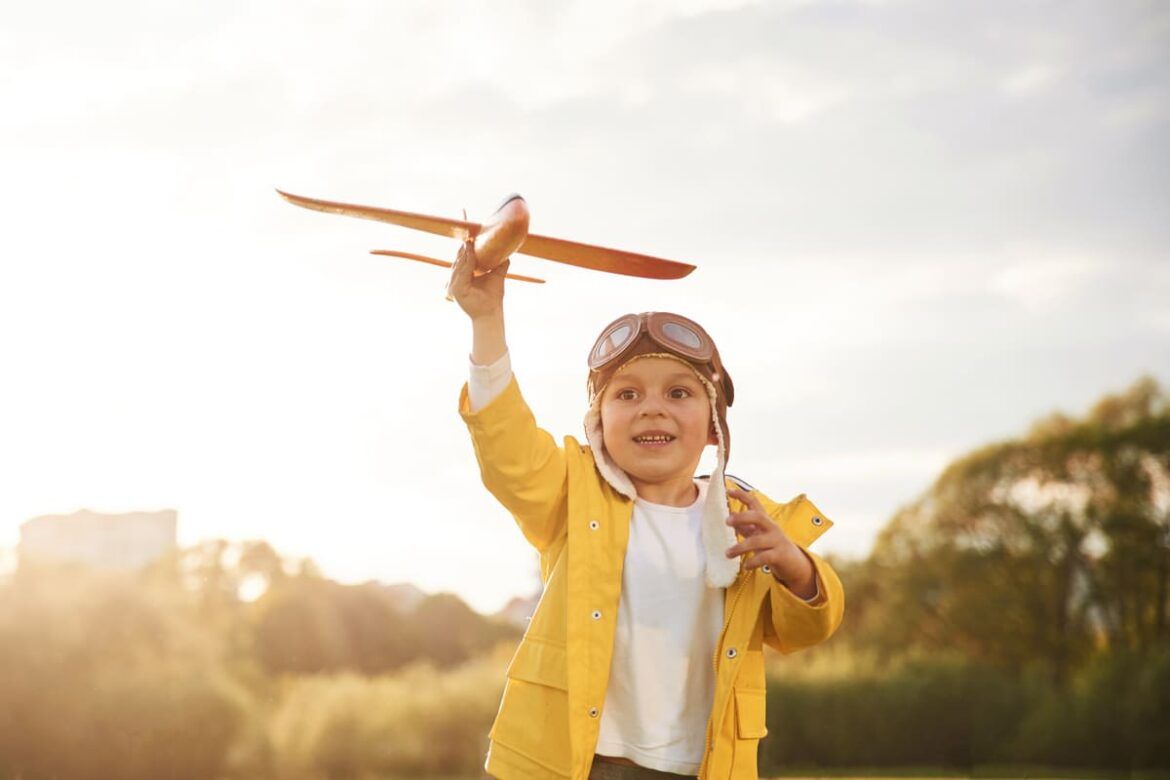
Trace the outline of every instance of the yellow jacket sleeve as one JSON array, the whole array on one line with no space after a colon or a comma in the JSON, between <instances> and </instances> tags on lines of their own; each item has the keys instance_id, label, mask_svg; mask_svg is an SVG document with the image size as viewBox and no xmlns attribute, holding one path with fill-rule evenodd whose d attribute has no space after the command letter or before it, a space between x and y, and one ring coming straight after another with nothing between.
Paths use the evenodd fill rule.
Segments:
<instances>
[{"instance_id":1,"label":"yellow jacket sleeve","mask_svg":"<svg viewBox=\"0 0 1170 780\"><path fill-rule=\"evenodd\" d=\"M843 619L844 605L844 590L837 574L827 562L819 556L802 547L803 551L813 563L818 581L819 597L812 602L803 600L774 578L770 577L769 609L770 615L764 626L764 642L769 646L786 654L817 644L829 638L836 630Z\"/></svg>"},{"instance_id":2,"label":"yellow jacket sleeve","mask_svg":"<svg viewBox=\"0 0 1170 780\"><path fill-rule=\"evenodd\" d=\"M825 560L807 548L831 523L804 494L784 504L775 503L756 492L769 515L812 562L816 575L818 597L810 601L802 599L769 574L768 616L764 623L764 641L766 645L786 654L823 642L835 632L843 619L845 600L843 586L837 574Z\"/></svg>"},{"instance_id":3,"label":"yellow jacket sleeve","mask_svg":"<svg viewBox=\"0 0 1170 780\"><path fill-rule=\"evenodd\" d=\"M463 385L459 400L459 412L468 428L484 485L514 517L526 539L542 554L566 532L567 514L567 470L564 452L549 433L537 426L533 414L521 394L514 375L505 389L483 408L473 413L470 409L467 383Z\"/></svg>"}]
</instances>

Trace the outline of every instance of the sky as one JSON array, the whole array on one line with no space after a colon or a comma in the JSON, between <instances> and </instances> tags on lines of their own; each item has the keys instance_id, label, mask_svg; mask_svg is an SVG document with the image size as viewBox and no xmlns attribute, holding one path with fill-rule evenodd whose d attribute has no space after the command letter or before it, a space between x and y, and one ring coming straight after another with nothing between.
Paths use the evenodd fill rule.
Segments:
<instances>
[{"instance_id":1,"label":"sky","mask_svg":"<svg viewBox=\"0 0 1170 780\"><path fill-rule=\"evenodd\" d=\"M457 403L471 348L470 322L444 295L444 270L367 254L381 247L454 258L455 242L392 226L295 209L273 191L482 220L511 191L528 199L532 231L690 262L699 268L682 281L642 281L516 256L511 269L549 282L506 287L507 339L518 381L542 428L584 440L586 355L602 326L626 311L675 310L705 325L735 382L730 471L779 501L805 492L835 524L813 551L862 558L894 511L923 493L948 461L986 442L1018 435L1052 410L1076 414L1147 373L1170 386L1170 7L1160 2L898 2L666 2L133 2L101 3L23 3L4 10L0 34L0 212L0 547L14 547L22 521L46 513L177 509L181 544L215 537L269 540L283 555L312 557L327 575L348 583L373 579L456 593L483 612L539 588L536 555L482 484Z\"/></svg>"}]
</instances>

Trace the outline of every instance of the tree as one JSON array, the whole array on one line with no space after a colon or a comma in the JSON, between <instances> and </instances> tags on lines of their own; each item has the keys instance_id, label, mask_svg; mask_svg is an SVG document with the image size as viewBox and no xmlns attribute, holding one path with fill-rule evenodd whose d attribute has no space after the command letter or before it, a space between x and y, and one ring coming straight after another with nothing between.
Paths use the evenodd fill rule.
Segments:
<instances>
[{"instance_id":1,"label":"tree","mask_svg":"<svg viewBox=\"0 0 1170 780\"><path fill-rule=\"evenodd\" d=\"M1082 421L1055 414L1036 423L1023 438L987 445L953 462L921 498L898 512L879 537L871 561L885 592L874 623L883 627L875 641L888 653L907 647L956 648L979 660L1015 667L1039 658L1059 681L1096 650L1117 647L1136 649L1167 641L1167 590L1170 567L1170 399L1151 378L1142 378L1124 392L1102 398Z\"/></svg>"}]
</instances>

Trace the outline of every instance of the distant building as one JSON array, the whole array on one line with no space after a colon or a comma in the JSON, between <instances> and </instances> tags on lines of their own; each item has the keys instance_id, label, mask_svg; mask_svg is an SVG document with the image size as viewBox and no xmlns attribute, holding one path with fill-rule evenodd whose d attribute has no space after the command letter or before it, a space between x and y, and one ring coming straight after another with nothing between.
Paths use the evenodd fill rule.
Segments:
<instances>
[{"instance_id":1,"label":"distant building","mask_svg":"<svg viewBox=\"0 0 1170 780\"><path fill-rule=\"evenodd\" d=\"M68 515L45 515L32 518L21 525L17 551L19 563L50 562L80 562L97 568L135 570L150 563L177 547L177 512L173 510L104 514L83 509Z\"/></svg>"}]
</instances>

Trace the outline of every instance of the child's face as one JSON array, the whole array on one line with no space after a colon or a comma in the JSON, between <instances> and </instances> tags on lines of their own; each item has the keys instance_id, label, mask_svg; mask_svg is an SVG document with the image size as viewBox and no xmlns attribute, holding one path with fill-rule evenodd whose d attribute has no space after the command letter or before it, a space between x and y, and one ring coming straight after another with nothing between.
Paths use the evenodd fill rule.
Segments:
<instances>
[{"instance_id":1,"label":"child's face","mask_svg":"<svg viewBox=\"0 0 1170 780\"><path fill-rule=\"evenodd\" d=\"M604 445L614 461L635 483L658 483L673 479L692 478L705 445L716 443L711 421L710 403L706 390L694 372L680 362L667 358L649 357L636 360L617 372L605 389L600 408ZM652 432L663 433L673 438L667 443L640 443L636 438Z\"/></svg>"}]
</instances>

